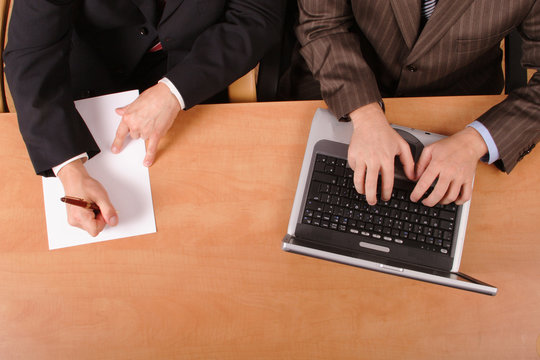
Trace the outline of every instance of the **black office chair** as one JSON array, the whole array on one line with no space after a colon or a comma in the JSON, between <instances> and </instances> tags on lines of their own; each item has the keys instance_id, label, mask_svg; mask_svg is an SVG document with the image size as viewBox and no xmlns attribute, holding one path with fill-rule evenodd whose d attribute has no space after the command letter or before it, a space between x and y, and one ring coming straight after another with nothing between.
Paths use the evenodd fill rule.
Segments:
<instances>
[{"instance_id":1,"label":"black office chair","mask_svg":"<svg viewBox=\"0 0 540 360\"><path fill-rule=\"evenodd\" d=\"M284 71L289 65L290 55L294 44L290 34L294 34L294 24L298 15L296 0L279 0L284 2L286 6L286 11L281 30L280 39L263 57L255 68L229 86L229 101L235 102L273 101L277 99L279 80Z\"/></svg>"},{"instance_id":2,"label":"black office chair","mask_svg":"<svg viewBox=\"0 0 540 360\"><path fill-rule=\"evenodd\" d=\"M285 17L282 24L281 41L274 46L264 57L260 62L257 86L257 97L258 101L273 101L277 100L279 87L279 81L283 73L289 67L292 52L296 41L296 37L294 33L294 29L296 25L298 16L298 9L296 0L284 0L286 7Z\"/></svg>"},{"instance_id":3,"label":"black office chair","mask_svg":"<svg viewBox=\"0 0 540 360\"><path fill-rule=\"evenodd\" d=\"M505 37L504 47L505 55L505 92L506 94L515 89L527 85L527 70L521 66L522 48L522 40L518 32L515 30Z\"/></svg>"}]
</instances>

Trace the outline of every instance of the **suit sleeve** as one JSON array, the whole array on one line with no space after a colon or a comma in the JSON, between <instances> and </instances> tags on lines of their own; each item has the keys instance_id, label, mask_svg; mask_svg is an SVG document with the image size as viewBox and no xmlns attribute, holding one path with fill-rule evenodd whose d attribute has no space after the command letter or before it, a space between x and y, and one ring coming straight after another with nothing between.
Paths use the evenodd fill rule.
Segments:
<instances>
[{"instance_id":1,"label":"suit sleeve","mask_svg":"<svg viewBox=\"0 0 540 360\"><path fill-rule=\"evenodd\" d=\"M296 31L301 47L301 52L314 76L320 82L322 96L330 108L338 118L343 117L359 107L370 103L379 101L381 98L375 77L369 66L363 57L360 42L359 31L357 27L349 1L341 0L333 1L299 0L299 25Z\"/></svg>"},{"instance_id":2,"label":"suit sleeve","mask_svg":"<svg viewBox=\"0 0 540 360\"><path fill-rule=\"evenodd\" d=\"M204 30L196 39L187 56L166 73L166 77L173 82L185 101L186 109L196 105L224 89L231 83L256 66L266 52L280 40L284 15L285 4L283 0L231 0L226 3L224 15L220 21Z\"/></svg>"},{"instance_id":3,"label":"suit sleeve","mask_svg":"<svg viewBox=\"0 0 540 360\"><path fill-rule=\"evenodd\" d=\"M495 164L502 170L509 173L524 156L528 154L540 139L540 73L536 72L529 81L527 85L510 93L504 101L492 108L478 119L490 132L499 151L499 159ZM523 48L522 65L527 68L540 69L540 4L537 0L518 29L523 41Z\"/></svg>"},{"instance_id":4,"label":"suit sleeve","mask_svg":"<svg viewBox=\"0 0 540 360\"><path fill-rule=\"evenodd\" d=\"M70 84L69 53L72 25L72 14L76 1L18 0L13 3L13 10L9 28L9 39L4 55L6 76L15 104L20 129L36 173L45 176L53 176L52 167L62 163L66 160L85 152L91 157L100 151L88 129L74 106Z\"/></svg>"}]
</instances>

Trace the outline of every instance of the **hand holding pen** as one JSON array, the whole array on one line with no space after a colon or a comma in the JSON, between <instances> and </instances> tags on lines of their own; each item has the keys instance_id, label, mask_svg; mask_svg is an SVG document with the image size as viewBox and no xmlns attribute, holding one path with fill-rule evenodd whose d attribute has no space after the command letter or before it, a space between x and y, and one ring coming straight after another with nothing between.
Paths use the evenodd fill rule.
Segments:
<instances>
[{"instance_id":1,"label":"hand holding pen","mask_svg":"<svg viewBox=\"0 0 540 360\"><path fill-rule=\"evenodd\" d=\"M68 223L72 226L78 227L86 231L92 236L97 236L104 229L106 225L113 226L117 225L118 221L118 217L115 209L113 205L110 201L106 190L100 183L89 175L84 166L82 161L75 160L62 168L57 175L61 181L66 195L64 202L69 205L66 208Z\"/></svg>"}]
</instances>

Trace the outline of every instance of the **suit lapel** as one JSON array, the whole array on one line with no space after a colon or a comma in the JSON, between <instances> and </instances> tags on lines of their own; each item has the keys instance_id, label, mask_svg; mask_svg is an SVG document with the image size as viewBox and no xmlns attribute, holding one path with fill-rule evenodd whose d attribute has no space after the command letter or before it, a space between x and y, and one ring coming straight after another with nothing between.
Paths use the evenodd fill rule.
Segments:
<instances>
[{"instance_id":1,"label":"suit lapel","mask_svg":"<svg viewBox=\"0 0 540 360\"><path fill-rule=\"evenodd\" d=\"M171 16L178 7L185 0L166 0L165 6L161 18L160 23L162 23L167 20L167 18Z\"/></svg>"},{"instance_id":2,"label":"suit lapel","mask_svg":"<svg viewBox=\"0 0 540 360\"><path fill-rule=\"evenodd\" d=\"M149 21L155 24L157 15L156 0L132 0L132 1L139 9L142 13L147 19Z\"/></svg>"},{"instance_id":3,"label":"suit lapel","mask_svg":"<svg viewBox=\"0 0 540 360\"><path fill-rule=\"evenodd\" d=\"M418 33L420 24L420 14L421 0L390 0L394 15L406 44L409 49L412 49L418 37Z\"/></svg>"},{"instance_id":4,"label":"suit lapel","mask_svg":"<svg viewBox=\"0 0 540 360\"><path fill-rule=\"evenodd\" d=\"M472 4L474 0L439 0L434 12L424 28L412 50L407 59L407 63L412 63L417 60L420 56L424 54L438 42L446 33L452 25L454 25L459 18L468 8Z\"/></svg>"}]
</instances>

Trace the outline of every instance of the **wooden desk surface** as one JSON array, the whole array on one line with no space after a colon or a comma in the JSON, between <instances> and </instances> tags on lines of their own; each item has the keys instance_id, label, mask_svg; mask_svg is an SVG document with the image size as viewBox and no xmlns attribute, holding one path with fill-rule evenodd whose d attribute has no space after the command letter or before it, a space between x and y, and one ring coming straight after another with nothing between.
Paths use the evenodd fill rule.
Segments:
<instances>
[{"instance_id":1,"label":"wooden desk surface","mask_svg":"<svg viewBox=\"0 0 540 360\"><path fill-rule=\"evenodd\" d=\"M201 105L183 114L163 141L159 157L150 171L157 230L155 234L57 250L48 251L40 178L34 175L13 115L0 115L0 180L0 228L3 234L0 244L0 359L372 359L376 358L449 359L536 359L540 332L540 235L538 225L540 209L540 150L532 151L509 176L488 165L479 164L461 270L499 287L499 294L492 297L401 278L283 252L280 248L286 229L312 117L320 102ZM386 100L389 121L445 134L453 133L500 100L500 96L461 98L393 99Z\"/></svg>"}]
</instances>

